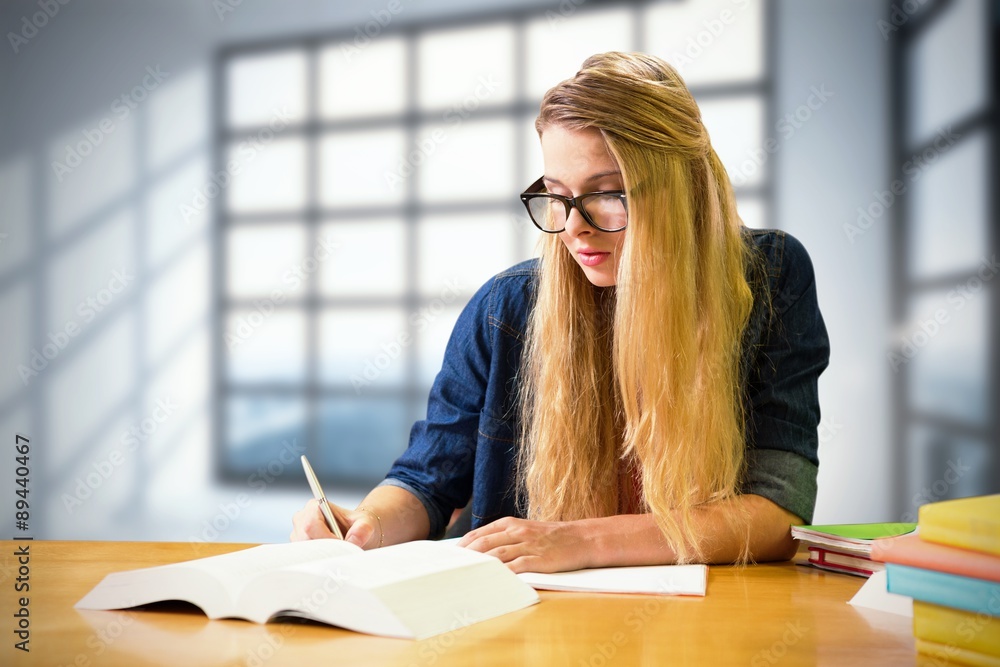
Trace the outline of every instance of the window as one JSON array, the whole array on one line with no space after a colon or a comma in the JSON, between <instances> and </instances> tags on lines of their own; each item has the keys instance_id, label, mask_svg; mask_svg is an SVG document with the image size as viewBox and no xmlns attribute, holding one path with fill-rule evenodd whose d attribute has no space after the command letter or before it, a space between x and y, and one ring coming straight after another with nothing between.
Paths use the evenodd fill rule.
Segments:
<instances>
[{"instance_id":1,"label":"window","mask_svg":"<svg viewBox=\"0 0 1000 667\"><path fill-rule=\"evenodd\" d=\"M915 516L918 505L944 499L996 492L1000 461L995 446L999 423L995 410L1000 369L994 343L1000 320L1000 291L996 283L997 217L996 171L997 167L996 82L989 79L989 62L998 62L989 3L982 0L937 0L919 8L892 35L893 77L896 81L893 142L898 202L892 207L893 281L896 333L889 354L894 373L895 451L901 474L895 494L900 516Z\"/></svg>"},{"instance_id":2,"label":"window","mask_svg":"<svg viewBox=\"0 0 1000 667\"><path fill-rule=\"evenodd\" d=\"M220 53L216 67L217 95L215 175L232 181L214 201L217 218L217 393L222 415L216 436L222 476L245 476L276 457L284 441L296 441L322 476L348 484L376 483L406 445L411 424L424 415L428 391L439 368L448 335L465 301L493 274L530 256L538 234L525 216L516 195L543 171L533 122L544 90L574 73L587 55L606 50L646 50L677 64L698 99L715 146L737 183L740 209L749 225L767 224L770 169L749 159L765 140L769 90L764 49L769 3L687 2L565 3L549 11L518 12L459 24L388 26L367 43L353 31L274 43L240 45Z\"/></svg>"}]
</instances>

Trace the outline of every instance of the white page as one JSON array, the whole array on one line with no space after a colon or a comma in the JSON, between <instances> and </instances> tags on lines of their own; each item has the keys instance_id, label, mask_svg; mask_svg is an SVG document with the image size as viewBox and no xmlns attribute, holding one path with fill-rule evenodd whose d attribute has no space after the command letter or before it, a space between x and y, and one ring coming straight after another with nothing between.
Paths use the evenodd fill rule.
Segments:
<instances>
[{"instance_id":1,"label":"white page","mask_svg":"<svg viewBox=\"0 0 1000 667\"><path fill-rule=\"evenodd\" d=\"M887 574L884 570L872 574L849 602L853 606L881 611L911 617L913 616L913 603L910 597L888 592L887 587Z\"/></svg>"},{"instance_id":2,"label":"white page","mask_svg":"<svg viewBox=\"0 0 1000 667\"><path fill-rule=\"evenodd\" d=\"M331 539L322 539L296 542L263 545L223 555L168 565L162 567L171 568L198 569L209 574L219 581L234 597L246 582L255 576L281 568L294 566L315 561L347 556L363 552L360 548L344 541Z\"/></svg>"},{"instance_id":3,"label":"white page","mask_svg":"<svg viewBox=\"0 0 1000 667\"><path fill-rule=\"evenodd\" d=\"M430 574L487 562L493 558L482 553L451 545L433 541L415 541L382 548L344 557L332 563L316 562L306 562L294 567L294 571L342 579L364 589L372 589Z\"/></svg>"},{"instance_id":4,"label":"white page","mask_svg":"<svg viewBox=\"0 0 1000 667\"><path fill-rule=\"evenodd\" d=\"M549 574L537 573L522 573L517 576L536 589L593 592L622 593L640 593L670 595L688 595L705 596L708 567L701 564L683 565L601 568Z\"/></svg>"}]
</instances>

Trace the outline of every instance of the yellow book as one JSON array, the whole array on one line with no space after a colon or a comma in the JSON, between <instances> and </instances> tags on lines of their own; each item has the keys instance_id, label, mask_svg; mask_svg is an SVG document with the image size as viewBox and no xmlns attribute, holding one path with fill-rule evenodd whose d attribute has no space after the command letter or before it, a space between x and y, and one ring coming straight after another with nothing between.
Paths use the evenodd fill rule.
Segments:
<instances>
[{"instance_id":1,"label":"yellow book","mask_svg":"<svg viewBox=\"0 0 1000 667\"><path fill-rule=\"evenodd\" d=\"M1000 494L929 503L920 507L918 520L921 539L932 542L993 554L1000 555Z\"/></svg>"},{"instance_id":2,"label":"yellow book","mask_svg":"<svg viewBox=\"0 0 1000 667\"><path fill-rule=\"evenodd\" d=\"M976 667L1000 667L1000 657L990 655L966 649L959 648L952 645L942 644L916 638L916 649L921 654L944 660L949 663L969 665Z\"/></svg>"},{"instance_id":3,"label":"yellow book","mask_svg":"<svg viewBox=\"0 0 1000 667\"><path fill-rule=\"evenodd\" d=\"M1000 618L951 608L913 600L913 630L916 638L963 649L967 649L1000 658ZM998 613L1000 613L1000 600L998 602Z\"/></svg>"}]
</instances>

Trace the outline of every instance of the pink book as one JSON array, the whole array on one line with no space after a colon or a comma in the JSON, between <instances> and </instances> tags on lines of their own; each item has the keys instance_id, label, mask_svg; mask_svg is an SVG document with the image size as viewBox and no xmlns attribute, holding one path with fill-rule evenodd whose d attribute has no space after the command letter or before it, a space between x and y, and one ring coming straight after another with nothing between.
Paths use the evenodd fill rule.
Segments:
<instances>
[{"instance_id":1,"label":"pink book","mask_svg":"<svg viewBox=\"0 0 1000 667\"><path fill-rule=\"evenodd\" d=\"M830 550L822 547L811 546L807 548L810 553L809 564L822 569L830 570L859 576L868 577L876 571L884 570L884 565L879 562L875 562L864 556Z\"/></svg>"},{"instance_id":2,"label":"pink book","mask_svg":"<svg viewBox=\"0 0 1000 667\"><path fill-rule=\"evenodd\" d=\"M872 547L871 560L900 564L979 579L1000 582L1000 557L980 552L947 546L922 540L918 534L909 534L898 537L874 540Z\"/></svg>"}]
</instances>

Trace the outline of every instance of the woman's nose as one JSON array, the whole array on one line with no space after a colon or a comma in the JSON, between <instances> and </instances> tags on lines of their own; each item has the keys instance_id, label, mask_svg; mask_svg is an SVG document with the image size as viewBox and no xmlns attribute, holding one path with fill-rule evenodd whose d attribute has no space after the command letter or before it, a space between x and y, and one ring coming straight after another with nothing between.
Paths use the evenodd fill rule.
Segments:
<instances>
[{"instance_id":1,"label":"woman's nose","mask_svg":"<svg viewBox=\"0 0 1000 667\"><path fill-rule=\"evenodd\" d=\"M582 216L580 212L576 207L572 207L566 221L565 228L567 233L574 237L592 233L593 229Z\"/></svg>"}]
</instances>

